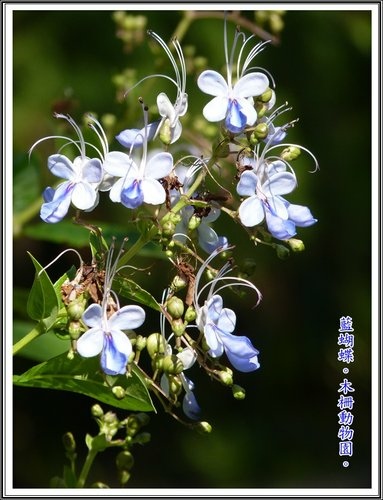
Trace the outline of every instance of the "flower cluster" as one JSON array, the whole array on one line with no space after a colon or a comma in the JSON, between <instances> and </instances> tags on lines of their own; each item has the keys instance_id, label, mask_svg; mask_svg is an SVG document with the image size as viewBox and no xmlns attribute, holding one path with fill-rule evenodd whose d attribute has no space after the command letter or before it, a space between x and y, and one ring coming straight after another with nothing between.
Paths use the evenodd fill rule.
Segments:
<instances>
[{"instance_id":1,"label":"flower cluster","mask_svg":"<svg viewBox=\"0 0 383 500\"><path fill-rule=\"evenodd\" d=\"M178 407L181 396L184 413L191 419L198 419L201 411L194 393L194 384L184 372L197 365L205 369L209 376L232 388L236 398L244 397L244 391L233 383L233 371L252 372L259 368L258 352L249 337L238 334L236 327L236 312L224 306L223 290L242 287L255 291L260 302L261 294L252 282L239 275L230 275L235 269L233 254L235 248L227 235L222 235L214 228L216 221L225 218L241 225L256 243L270 244L272 238L288 243L296 234L297 228L310 226L316 222L308 207L290 203L285 197L298 187L297 178L291 164L304 151L317 161L307 149L285 141L289 130L297 121L278 125L279 117L289 109L285 104L274 110L277 101L273 79L267 71L252 66L253 61L268 44L261 42L250 48L254 35L247 37L237 29L229 54L227 28L225 22L224 49L226 61L226 78L214 70L206 69L197 76L198 89L214 98L199 111L207 121L220 124L219 135L211 151L195 154L196 144L185 143L178 150L172 145L184 139L182 120L189 110L186 63L179 41L172 40L172 50L156 33L148 32L166 53L176 76L146 75L137 85L150 78L164 78L174 84L177 93L172 101L165 92L159 92L156 99L158 118L149 123L149 110L140 97L144 120L144 127L124 129L115 136L119 146L112 146L100 122L92 115L86 115L86 122L97 140L96 145L86 140L80 126L70 116L56 114L71 125L78 137L50 136L65 141L59 151L48 158L48 167L52 174L65 181L44 190L40 216L46 223L58 223L66 216L71 205L79 211L90 212L98 205L101 192L107 192L112 203L119 203L140 217L139 209L155 208L146 219L147 226L141 239L125 253L121 252L114 257L114 242L97 264L102 294L87 305L81 317L83 332L74 339L73 348L82 357L100 356L101 369L108 377L128 373L132 364L138 366L143 350L147 353L152 373L144 373L149 386L168 407ZM165 292L159 304L147 291L136 298L142 305L155 304L160 317L160 333L137 334L134 330L145 327L146 311L139 305L121 305L114 287L116 279L128 279L121 273L138 250L149 241L158 244L176 271L170 283L164 285ZM227 260L218 270L212 267L214 259Z\"/></svg>"}]
</instances>

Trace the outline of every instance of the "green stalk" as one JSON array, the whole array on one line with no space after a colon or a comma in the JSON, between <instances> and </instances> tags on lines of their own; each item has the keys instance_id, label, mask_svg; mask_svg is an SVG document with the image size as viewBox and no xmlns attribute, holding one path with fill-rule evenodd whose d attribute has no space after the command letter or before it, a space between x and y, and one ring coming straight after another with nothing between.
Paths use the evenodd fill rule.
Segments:
<instances>
[{"instance_id":1,"label":"green stalk","mask_svg":"<svg viewBox=\"0 0 383 500\"><path fill-rule=\"evenodd\" d=\"M87 478L91 467L97 455L98 451L96 450L89 450L85 461L77 482L77 488L83 488L85 484Z\"/></svg>"},{"instance_id":2,"label":"green stalk","mask_svg":"<svg viewBox=\"0 0 383 500\"><path fill-rule=\"evenodd\" d=\"M17 354L17 353L29 343L36 338L45 332L45 328L43 324L42 323L38 323L36 327L35 327L27 334L15 344L14 343L13 350L13 355Z\"/></svg>"}]
</instances>

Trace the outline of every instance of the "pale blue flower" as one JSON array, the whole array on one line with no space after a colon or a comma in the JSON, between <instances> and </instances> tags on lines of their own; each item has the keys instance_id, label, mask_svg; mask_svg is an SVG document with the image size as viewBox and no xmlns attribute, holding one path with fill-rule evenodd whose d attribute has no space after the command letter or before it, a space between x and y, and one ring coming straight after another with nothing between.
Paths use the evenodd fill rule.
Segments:
<instances>
[{"instance_id":1,"label":"pale blue flower","mask_svg":"<svg viewBox=\"0 0 383 500\"><path fill-rule=\"evenodd\" d=\"M128 305L119 309L108 318L106 314L105 309L98 304L91 304L84 312L82 318L83 322L90 328L77 340L77 351L81 356L86 358L95 356L101 353L101 365L103 372L109 375L125 374L129 357L132 351L132 344L128 337L122 330L132 330L142 325L145 319L145 312L140 306L132 305Z\"/></svg>"},{"instance_id":2,"label":"pale blue flower","mask_svg":"<svg viewBox=\"0 0 383 500\"><path fill-rule=\"evenodd\" d=\"M235 335L233 333L236 323L236 314L230 309L223 307L223 301L220 295L215 294L206 301L200 312L199 323L199 328L204 334L207 343L210 348L209 353L212 357L220 357L225 352L233 367L242 372L248 372L253 371L259 368L258 356L259 352L252 344L248 337Z\"/></svg>"},{"instance_id":3,"label":"pale blue flower","mask_svg":"<svg viewBox=\"0 0 383 500\"><path fill-rule=\"evenodd\" d=\"M70 144L78 150L79 155L72 160L63 154L59 153L48 156L48 167L52 174L61 179L66 179L63 183L59 184L56 189L48 187L44 190L43 195L44 202L40 211L40 216L45 222L52 223L56 223L63 219L67 213L71 204L78 209L88 211L92 210L98 203L99 198L98 191L102 182L104 174L100 158L89 158L86 153L86 143L80 128L70 116L59 114L55 114L55 118L64 118L74 129L79 139L75 140L64 136L48 136L37 141L30 149L30 154L37 144L48 139L64 139L68 142L62 146L61 150ZM94 149L98 152L97 148Z\"/></svg>"},{"instance_id":4,"label":"pale blue flower","mask_svg":"<svg viewBox=\"0 0 383 500\"><path fill-rule=\"evenodd\" d=\"M277 239L284 240L291 238L296 234L296 226L305 227L312 225L316 222L308 208L303 206L291 204L280 195L289 194L296 186L296 180L294 175L290 172L284 171L285 167L283 162L277 161L266 169L266 180L261 184L259 178L253 170L244 171L236 188L239 195L248 197L241 204L238 211L239 217L242 224L247 227L253 227L261 223L265 220L270 233Z\"/></svg>"},{"instance_id":5,"label":"pale blue flower","mask_svg":"<svg viewBox=\"0 0 383 500\"><path fill-rule=\"evenodd\" d=\"M217 249L206 260L197 273L195 281L195 289L193 302L197 315L196 324L201 333L203 333L207 344L210 348L208 352L210 356L217 358L221 356L225 353L234 368L243 372L248 372L253 371L259 368L258 356L259 352L252 344L248 337L233 334L236 324L236 314L230 309L223 307L223 298L217 293L227 287L244 286L252 289L258 293L258 303L261 299L261 295L256 286L244 278L226 276L231 269L230 264L225 264L214 279L200 287L200 280L213 259L224 249ZM208 295L202 306L199 304L200 298L205 289L208 289Z\"/></svg>"},{"instance_id":6,"label":"pale blue flower","mask_svg":"<svg viewBox=\"0 0 383 500\"><path fill-rule=\"evenodd\" d=\"M227 75L226 79L216 71L208 70L202 72L197 81L199 88L204 92L215 97L203 108L203 115L207 120L212 122L225 121L225 126L232 134L239 134L248 126L253 125L257 119L257 113L253 104L253 97L263 94L269 88L269 80L267 76L260 72L248 72L249 65L253 58L262 50L264 43L257 44L249 53L241 68L241 58L243 50L246 44L253 36L243 40L243 44L238 57L236 72L236 80L234 84L233 71L233 63L236 44L240 36L244 37L242 33L236 32L234 42L229 60L227 45L226 22L224 35Z\"/></svg>"},{"instance_id":7,"label":"pale blue flower","mask_svg":"<svg viewBox=\"0 0 383 500\"><path fill-rule=\"evenodd\" d=\"M45 222L52 223L58 222L64 218L68 211L71 204L78 209L89 211L93 209L98 203L98 194L97 189L102 179L103 174L102 163L98 158L90 159L86 157L77 157L73 161L61 154L55 154L48 157L48 169L56 176L67 180L59 185L54 191L51 187L46 188L43 194L44 202L40 211L40 216Z\"/></svg>"},{"instance_id":8,"label":"pale blue flower","mask_svg":"<svg viewBox=\"0 0 383 500\"><path fill-rule=\"evenodd\" d=\"M118 299L111 287L116 273L119 269L118 263L123 250L123 245L113 262L114 246L114 241L107 254L106 259L103 297L101 305L96 303L90 305L84 312L82 316L82 322L90 328L77 340L77 352L83 357L87 358L101 354L100 361L103 372L108 375L124 374L132 351L132 344L124 330L133 330L141 326L145 319L145 312L141 306L133 305L119 306Z\"/></svg>"}]
</instances>

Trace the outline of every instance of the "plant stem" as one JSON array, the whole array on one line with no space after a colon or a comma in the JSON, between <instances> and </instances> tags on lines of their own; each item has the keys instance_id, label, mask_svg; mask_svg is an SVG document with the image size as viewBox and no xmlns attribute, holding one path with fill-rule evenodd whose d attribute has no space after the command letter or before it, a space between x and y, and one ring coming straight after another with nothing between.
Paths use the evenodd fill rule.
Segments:
<instances>
[{"instance_id":1,"label":"plant stem","mask_svg":"<svg viewBox=\"0 0 383 500\"><path fill-rule=\"evenodd\" d=\"M36 327L34 328L27 334L24 337L14 344L13 349L13 355L17 354L17 352L18 352L30 342L45 332L45 328L43 324L39 323L38 323Z\"/></svg>"},{"instance_id":2,"label":"plant stem","mask_svg":"<svg viewBox=\"0 0 383 500\"><path fill-rule=\"evenodd\" d=\"M96 450L89 450L85 461L77 482L77 488L83 488L85 484L88 475L91 467L95 458L96 458L98 451Z\"/></svg>"}]
</instances>

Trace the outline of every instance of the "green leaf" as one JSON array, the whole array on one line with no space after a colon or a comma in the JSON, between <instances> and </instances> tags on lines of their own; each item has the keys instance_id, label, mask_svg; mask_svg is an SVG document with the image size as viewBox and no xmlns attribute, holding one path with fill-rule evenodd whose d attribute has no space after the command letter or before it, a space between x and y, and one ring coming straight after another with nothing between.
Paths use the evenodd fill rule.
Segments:
<instances>
[{"instance_id":1,"label":"green leaf","mask_svg":"<svg viewBox=\"0 0 383 500\"><path fill-rule=\"evenodd\" d=\"M89 237L89 242L93 259L97 261L100 261L104 254L108 253L108 246L103 236L102 235L101 228L99 234L93 231L90 232Z\"/></svg>"},{"instance_id":2,"label":"green leaf","mask_svg":"<svg viewBox=\"0 0 383 500\"><path fill-rule=\"evenodd\" d=\"M34 257L28 252L36 269L36 275L28 298L27 307L28 316L37 321L43 320L47 330L54 322L58 313L59 304L55 289L49 277L46 272Z\"/></svg>"},{"instance_id":3,"label":"green leaf","mask_svg":"<svg viewBox=\"0 0 383 500\"><path fill-rule=\"evenodd\" d=\"M38 165L36 160L32 157L30 162L27 155L22 154L15 157L14 162L13 191L13 198L14 202L13 205L14 215L18 214L27 209L41 196L40 187L40 174Z\"/></svg>"},{"instance_id":4,"label":"green leaf","mask_svg":"<svg viewBox=\"0 0 383 500\"><path fill-rule=\"evenodd\" d=\"M113 281L113 288L117 294L135 301L152 308L157 311L161 312L161 306L150 293L145 290L132 280L125 277L116 276Z\"/></svg>"},{"instance_id":5,"label":"green leaf","mask_svg":"<svg viewBox=\"0 0 383 500\"><path fill-rule=\"evenodd\" d=\"M53 357L68 351L70 347L70 341L66 339L65 340L58 338L56 334L51 331L38 337L24 347L23 348L18 355L39 362L45 361L50 359ZM35 325L31 322L15 320L13 324L13 342L15 343L25 336Z\"/></svg>"},{"instance_id":6,"label":"green leaf","mask_svg":"<svg viewBox=\"0 0 383 500\"><path fill-rule=\"evenodd\" d=\"M100 369L98 357L88 358L82 358L76 353L72 359L65 353L33 367L21 375L14 375L13 381L16 386L43 388L68 391L82 394L101 402L121 409L133 411L155 411L152 401L144 381L134 364L129 375L122 375L115 377L115 383L125 389L125 396L118 400L113 393L111 387L106 384L105 378Z\"/></svg>"}]
</instances>

